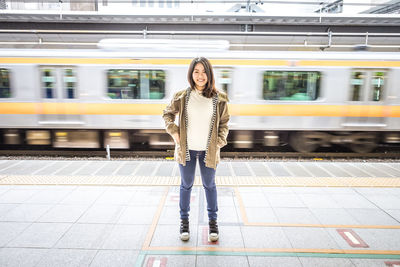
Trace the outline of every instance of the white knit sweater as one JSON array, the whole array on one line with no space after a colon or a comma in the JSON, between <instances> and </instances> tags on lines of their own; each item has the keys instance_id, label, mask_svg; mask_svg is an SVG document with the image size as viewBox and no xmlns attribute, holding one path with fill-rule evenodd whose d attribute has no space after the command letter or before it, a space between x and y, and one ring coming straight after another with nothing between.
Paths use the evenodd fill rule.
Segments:
<instances>
[{"instance_id":1,"label":"white knit sweater","mask_svg":"<svg viewBox=\"0 0 400 267\"><path fill-rule=\"evenodd\" d=\"M187 142L189 150L205 151L207 148L207 144L211 121L213 113L213 109L212 98L207 98L201 95L201 91L193 90L190 95L187 108L188 117L187 136Z\"/></svg>"}]
</instances>

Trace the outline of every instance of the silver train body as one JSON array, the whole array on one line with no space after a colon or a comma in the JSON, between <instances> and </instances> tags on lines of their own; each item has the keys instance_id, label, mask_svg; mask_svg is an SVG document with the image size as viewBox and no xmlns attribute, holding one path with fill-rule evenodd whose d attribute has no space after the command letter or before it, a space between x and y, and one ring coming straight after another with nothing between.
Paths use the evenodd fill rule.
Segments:
<instances>
[{"instance_id":1,"label":"silver train body","mask_svg":"<svg viewBox=\"0 0 400 267\"><path fill-rule=\"evenodd\" d=\"M177 51L149 51L57 50L0 50L0 70L2 74L0 82L0 114L1 146L36 145L77 148L99 148L107 146L119 149L133 149L144 144L156 148L171 147L172 141L163 129L162 110L169 102L175 92L187 88L188 84L186 80L188 65L193 57L202 56L209 58L213 64L217 88L226 91L230 99L229 106L231 113L229 143L234 148L249 148L257 146L276 146L289 143L296 151L310 152L321 146L335 144L348 145L353 151L362 152L372 151L379 143L400 143L400 55L396 53L380 53L360 52L348 53L216 51L185 52Z\"/></svg>"}]
</instances>

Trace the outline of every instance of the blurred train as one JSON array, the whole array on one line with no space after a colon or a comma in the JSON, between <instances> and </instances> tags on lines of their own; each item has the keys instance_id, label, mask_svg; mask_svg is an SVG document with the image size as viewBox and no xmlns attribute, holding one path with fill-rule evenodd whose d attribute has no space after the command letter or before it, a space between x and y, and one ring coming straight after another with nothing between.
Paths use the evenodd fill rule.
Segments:
<instances>
[{"instance_id":1,"label":"blurred train","mask_svg":"<svg viewBox=\"0 0 400 267\"><path fill-rule=\"evenodd\" d=\"M2 49L0 53L0 147L36 146L62 148L95 148L134 149L145 146L149 148L166 148L172 145L172 139L165 133L161 113L175 92L188 87L186 73L191 59L197 56L204 56L210 59L214 67L217 88L226 92L230 98L229 107L231 113L229 143L230 148L249 148L289 144L295 151L310 152L320 147L343 143L355 152L370 152L381 143L400 143L400 53L350 52L278 52L244 51L158 51L56 50Z\"/></svg>"}]
</instances>

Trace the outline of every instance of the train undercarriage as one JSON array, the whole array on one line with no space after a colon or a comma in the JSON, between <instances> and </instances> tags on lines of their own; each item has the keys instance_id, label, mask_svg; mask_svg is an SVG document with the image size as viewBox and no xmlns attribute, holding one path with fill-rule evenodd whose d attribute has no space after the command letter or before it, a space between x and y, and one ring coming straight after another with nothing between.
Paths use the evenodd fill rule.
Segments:
<instances>
[{"instance_id":1,"label":"train undercarriage","mask_svg":"<svg viewBox=\"0 0 400 267\"><path fill-rule=\"evenodd\" d=\"M109 147L110 149L133 150L172 149L174 145L172 139L164 130L156 129L124 130L112 130L90 129L85 130L67 129L0 129L0 147L6 148L31 147L32 149L40 147L45 148L63 149L67 148L78 149L100 149ZM348 147L351 151L359 153L366 153L371 152L380 144L400 144L400 132L332 131L333 132L317 131L291 131L231 130L228 139L228 147L233 150L238 149L258 149L264 147L272 147L289 146L295 151L306 153L315 151L321 147L329 147L333 145L340 145Z\"/></svg>"}]
</instances>

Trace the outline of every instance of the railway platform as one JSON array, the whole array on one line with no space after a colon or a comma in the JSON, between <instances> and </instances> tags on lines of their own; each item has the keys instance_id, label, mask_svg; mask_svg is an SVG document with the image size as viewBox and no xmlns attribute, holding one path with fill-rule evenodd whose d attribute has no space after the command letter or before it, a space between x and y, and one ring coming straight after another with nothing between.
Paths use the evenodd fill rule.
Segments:
<instances>
[{"instance_id":1,"label":"railway platform","mask_svg":"<svg viewBox=\"0 0 400 267\"><path fill-rule=\"evenodd\" d=\"M214 244L207 239L208 224L205 199L198 170L192 194L190 215L191 237L187 243L179 240L179 171L175 162L167 160L0 160L0 266L231 266L400 266L400 162L292 161L222 161L218 167L216 180L218 189L220 240Z\"/></svg>"}]
</instances>

